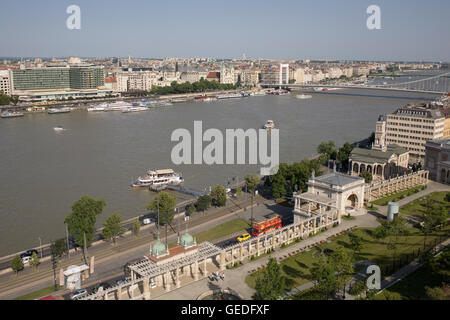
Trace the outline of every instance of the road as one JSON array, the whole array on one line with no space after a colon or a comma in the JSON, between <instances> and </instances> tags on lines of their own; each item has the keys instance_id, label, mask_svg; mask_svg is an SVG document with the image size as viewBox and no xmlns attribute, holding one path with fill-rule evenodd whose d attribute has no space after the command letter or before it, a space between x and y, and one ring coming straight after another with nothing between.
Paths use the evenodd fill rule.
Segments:
<instances>
[{"instance_id":1,"label":"road","mask_svg":"<svg viewBox=\"0 0 450 320\"><path fill-rule=\"evenodd\" d=\"M123 269L126 263L140 258L149 251L151 243L155 241L156 231L154 227L142 231L137 238L131 235L121 238L115 247L107 241L89 249L89 256L95 256L95 273L87 280L86 285L93 285L106 279L114 279L124 277ZM0 276L0 299L9 299L49 286L53 285L53 272L49 261L44 261L34 273L29 267L20 272L18 278L11 272ZM251 209L237 213L243 206L249 206L251 202L244 194L240 199L229 201L226 207L209 209L206 215L199 213L194 214L189 223L190 232L194 234L209 229L218 224L237 218L251 219ZM287 217L292 214L290 208L280 206L256 196L254 203L261 203L253 209L254 219L264 219L268 215L275 212ZM71 254L70 260L65 258L61 259L60 266L64 269L70 265L79 265L84 262L80 250L74 254ZM167 243L176 241L176 223L173 223L174 229L169 228ZM166 234L162 233L163 242ZM57 277L59 272L58 268Z\"/></svg>"}]
</instances>

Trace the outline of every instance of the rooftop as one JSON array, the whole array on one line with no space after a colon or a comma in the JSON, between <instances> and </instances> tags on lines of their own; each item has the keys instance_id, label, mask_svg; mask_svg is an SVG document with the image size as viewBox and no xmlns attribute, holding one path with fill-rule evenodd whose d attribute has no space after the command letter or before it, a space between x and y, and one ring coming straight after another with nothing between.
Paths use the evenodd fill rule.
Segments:
<instances>
[{"instance_id":1,"label":"rooftop","mask_svg":"<svg viewBox=\"0 0 450 320\"><path fill-rule=\"evenodd\" d=\"M372 149L358 148L354 148L351 153L349 158L353 161L363 162L368 163L383 163L388 161L394 154L399 155L405 154L409 151L395 144L387 145L387 151Z\"/></svg>"},{"instance_id":2,"label":"rooftop","mask_svg":"<svg viewBox=\"0 0 450 320\"><path fill-rule=\"evenodd\" d=\"M359 177L351 176L347 174L337 172L333 172L318 177L312 178L313 182L320 182L328 184L332 186L345 186L352 183L359 181L360 181L364 182L364 178Z\"/></svg>"}]
</instances>

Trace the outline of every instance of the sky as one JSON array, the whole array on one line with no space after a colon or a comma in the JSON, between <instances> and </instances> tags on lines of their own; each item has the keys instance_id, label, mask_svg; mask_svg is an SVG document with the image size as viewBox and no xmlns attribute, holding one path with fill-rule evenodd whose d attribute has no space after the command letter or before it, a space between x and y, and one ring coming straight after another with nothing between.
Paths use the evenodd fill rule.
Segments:
<instances>
[{"instance_id":1,"label":"sky","mask_svg":"<svg viewBox=\"0 0 450 320\"><path fill-rule=\"evenodd\" d=\"M163 1L145 0L3 0L0 9L0 57L64 57L69 56L92 57L140 57L144 58L187 57L241 58L244 52L247 58L294 59L429 61L450 61L450 1L446 0L316 0L312 1L288 0L257 1L253 0L192 0L188 1L168 0ZM381 29L369 30L365 22L370 15L366 13L367 6L377 4L381 12ZM69 30L65 24L70 15L65 11L69 5L79 5L81 13L81 29Z\"/></svg>"}]
</instances>

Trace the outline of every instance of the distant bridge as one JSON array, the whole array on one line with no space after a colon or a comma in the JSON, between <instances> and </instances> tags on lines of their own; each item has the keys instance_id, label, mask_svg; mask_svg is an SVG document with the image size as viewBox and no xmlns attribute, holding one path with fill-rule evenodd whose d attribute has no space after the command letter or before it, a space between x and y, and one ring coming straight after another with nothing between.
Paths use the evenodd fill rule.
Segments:
<instances>
[{"instance_id":1,"label":"distant bridge","mask_svg":"<svg viewBox=\"0 0 450 320\"><path fill-rule=\"evenodd\" d=\"M421 93L444 94L450 92L450 72L437 75L428 78L411 81L377 85L353 84L295 84L283 83L283 80L280 75L279 84L261 84L262 87L271 88L279 87L290 88L314 88L318 87L323 88L332 88L355 89L386 90L390 91L415 92Z\"/></svg>"}]
</instances>

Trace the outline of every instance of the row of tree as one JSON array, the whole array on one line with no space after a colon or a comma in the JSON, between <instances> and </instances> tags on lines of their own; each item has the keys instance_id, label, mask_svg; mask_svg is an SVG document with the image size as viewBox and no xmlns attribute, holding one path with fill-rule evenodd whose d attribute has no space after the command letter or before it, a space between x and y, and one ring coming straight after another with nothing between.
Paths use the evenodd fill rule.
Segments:
<instances>
[{"instance_id":1,"label":"row of tree","mask_svg":"<svg viewBox=\"0 0 450 320\"><path fill-rule=\"evenodd\" d=\"M18 103L18 96L11 96L4 94L4 92L0 90L0 105L8 105L12 103L15 105Z\"/></svg>"}]
</instances>

